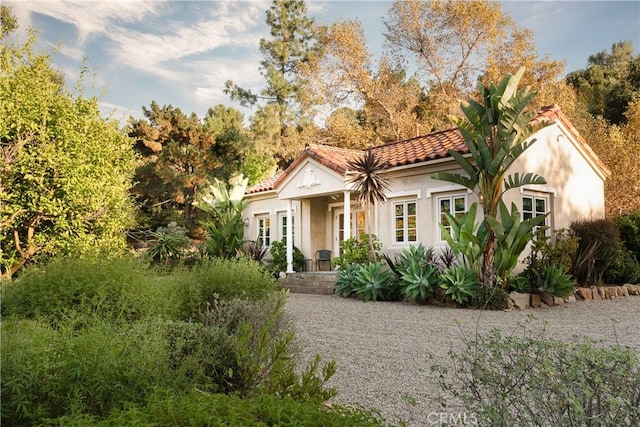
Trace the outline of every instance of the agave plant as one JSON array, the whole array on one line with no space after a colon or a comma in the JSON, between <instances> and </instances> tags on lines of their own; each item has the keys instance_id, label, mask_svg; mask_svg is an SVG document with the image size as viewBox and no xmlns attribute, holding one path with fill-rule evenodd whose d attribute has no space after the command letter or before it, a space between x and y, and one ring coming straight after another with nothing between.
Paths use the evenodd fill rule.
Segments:
<instances>
[{"instance_id":1,"label":"agave plant","mask_svg":"<svg viewBox=\"0 0 640 427\"><path fill-rule=\"evenodd\" d=\"M575 284L571 276L566 273L562 267L560 267L550 264L543 269L541 280L541 286L545 291L554 296L564 298L570 295L573 291Z\"/></svg>"},{"instance_id":2,"label":"agave plant","mask_svg":"<svg viewBox=\"0 0 640 427\"><path fill-rule=\"evenodd\" d=\"M384 299L385 295L388 290L391 283L392 277L391 271L387 269L380 263L369 263L361 267L356 276L355 285L355 293L365 301L375 301L380 299Z\"/></svg>"},{"instance_id":3,"label":"agave plant","mask_svg":"<svg viewBox=\"0 0 640 427\"><path fill-rule=\"evenodd\" d=\"M191 240L185 234L184 228L177 226L174 222L165 227L160 227L154 232L149 232L148 235L152 244L146 252L146 256L154 263L163 263L165 264L177 261L182 257L187 246L191 245Z\"/></svg>"},{"instance_id":4,"label":"agave plant","mask_svg":"<svg viewBox=\"0 0 640 427\"><path fill-rule=\"evenodd\" d=\"M478 288L478 284L474 272L462 266L455 266L445 270L440 276L440 286L444 291L445 296L462 305L470 301L475 295Z\"/></svg>"},{"instance_id":5,"label":"agave plant","mask_svg":"<svg viewBox=\"0 0 640 427\"><path fill-rule=\"evenodd\" d=\"M436 267L419 260L412 259L408 265L400 272L401 278L400 284L405 298L411 301L426 302L427 298L433 295L434 287L438 282L438 276Z\"/></svg>"},{"instance_id":6,"label":"agave plant","mask_svg":"<svg viewBox=\"0 0 640 427\"><path fill-rule=\"evenodd\" d=\"M355 291L356 277L362 266L358 264L350 264L338 270L336 282L336 294L337 294L343 297L348 297L352 295Z\"/></svg>"}]
</instances>

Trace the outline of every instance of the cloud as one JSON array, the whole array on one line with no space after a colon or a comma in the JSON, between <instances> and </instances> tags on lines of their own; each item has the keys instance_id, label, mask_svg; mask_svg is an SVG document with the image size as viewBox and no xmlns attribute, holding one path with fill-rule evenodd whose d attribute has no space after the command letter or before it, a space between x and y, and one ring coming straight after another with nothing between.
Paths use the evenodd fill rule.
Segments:
<instances>
[{"instance_id":1,"label":"cloud","mask_svg":"<svg viewBox=\"0 0 640 427\"><path fill-rule=\"evenodd\" d=\"M212 61L201 61L193 63L194 83L190 88L191 92L187 95L192 97L197 104L203 106L211 106L222 103L226 104L230 102L229 96L223 93L225 80L232 79L246 89L250 89L255 92L258 92L265 82L259 71L258 66L259 57L257 55L246 59L228 59Z\"/></svg>"}]
</instances>

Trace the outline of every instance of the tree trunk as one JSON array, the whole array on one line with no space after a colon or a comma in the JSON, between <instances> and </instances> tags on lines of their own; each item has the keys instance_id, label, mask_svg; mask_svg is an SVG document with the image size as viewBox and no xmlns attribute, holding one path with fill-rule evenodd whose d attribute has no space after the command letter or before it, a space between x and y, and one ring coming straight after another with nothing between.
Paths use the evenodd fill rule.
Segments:
<instances>
[{"instance_id":1,"label":"tree trunk","mask_svg":"<svg viewBox=\"0 0 640 427\"><path fill-rule=\"evenodd\" d=\"M494 263L495 243L495 236L493 232L489 230L489 236L485 250L483 256L483 275L482 280L484 285L488 287L493 287L495 284Z\"/></svg>"}]
</instances>

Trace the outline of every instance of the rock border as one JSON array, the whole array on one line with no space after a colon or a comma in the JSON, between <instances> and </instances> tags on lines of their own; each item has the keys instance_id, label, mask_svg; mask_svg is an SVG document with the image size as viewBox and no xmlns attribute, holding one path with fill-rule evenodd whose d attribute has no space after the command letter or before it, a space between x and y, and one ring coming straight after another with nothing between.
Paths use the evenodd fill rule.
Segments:
<instances>
[{"instance_id":1,"label":"rock border","mask_svg":"<svg viewBox=\"0 0 640 427\"><path fill-rule=\"evenodd\" d=\"M640 296L640 284L626 284L618 286L601 286L579 287L574 288L573 294L565 298L553 296L545 292L528 294L524 293L512 292L508 294L508 308L505 310L522 310L532 308L544 308L554 306L558 306L579 301L592 300L603 300L621 298L632 296Z\"/></svg>"}]
</instances>

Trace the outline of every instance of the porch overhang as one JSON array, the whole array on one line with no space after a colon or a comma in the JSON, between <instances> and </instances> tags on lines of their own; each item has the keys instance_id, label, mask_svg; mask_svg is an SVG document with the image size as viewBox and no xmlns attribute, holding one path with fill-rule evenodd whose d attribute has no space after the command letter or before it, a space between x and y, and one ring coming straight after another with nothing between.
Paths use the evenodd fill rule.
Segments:
<instances>
[{"instance_id":1,"label":"porch overhang","mask_svg":"<svg viewBox=\"0 0 640 427\"><path fill-rule=\"evenodd\" d=\"M346 176L340 173L330 169L311 158L308 158L303 161L292 171L288 175L278 186L276 190L279 199L284 200L290 200L305 199L330 195L352 190L352 184L348 182Z\"/></svg>"}]
</instances>

